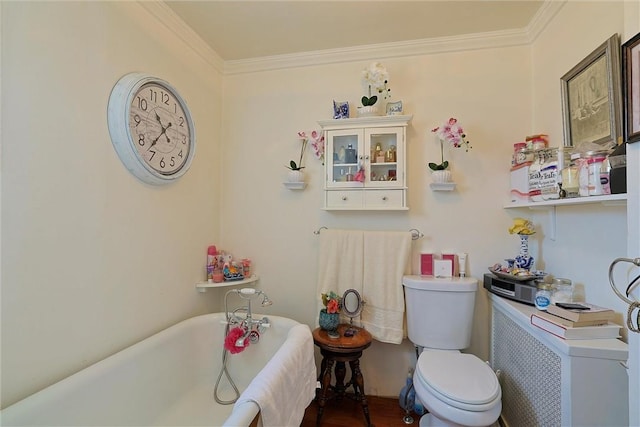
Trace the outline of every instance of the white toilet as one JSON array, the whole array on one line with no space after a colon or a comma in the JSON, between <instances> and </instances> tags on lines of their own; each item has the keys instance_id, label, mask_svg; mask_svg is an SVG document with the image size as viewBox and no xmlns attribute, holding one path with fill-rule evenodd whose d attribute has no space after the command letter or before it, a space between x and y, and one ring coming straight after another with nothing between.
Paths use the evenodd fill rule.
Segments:
<instances>
[{"instance_id":1,"label":"white toilet","mask_svg":"<svg viewBox=\"0 0 640 427\"><path fill-rule=\"evenodd\" d=\"M413 379L416 395L429 412L420 419L420 427L433 426L491 426L498 420L502 409L500 384L494 372L489 365L473 355L458 352L470 345L475 298L479 282L473 278L436 278L432 276L412 276L403 276L407 314L408 338L419 348L424 348L419 355Z\"/></svg>"}]
</instances>

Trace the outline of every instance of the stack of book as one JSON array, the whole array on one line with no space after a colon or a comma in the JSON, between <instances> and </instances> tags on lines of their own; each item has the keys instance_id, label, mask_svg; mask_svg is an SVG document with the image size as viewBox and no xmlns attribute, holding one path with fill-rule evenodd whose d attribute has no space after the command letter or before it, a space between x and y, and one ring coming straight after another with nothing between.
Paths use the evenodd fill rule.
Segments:
<instances>
[{"instance_id":1,"label":"stack of book","mask_svg":"<svg viewBox=\"0 0 640 427\"><path fill-rule=\"evenodd\" d=\"M611 309L606 308L587 303L557 303L549 306L546 311L539 311L531 315L531 323L535 326L563 339L605 339L618 338L620 335L620 326L612 322L615 312Z\"/></svg>"}]
</instances>

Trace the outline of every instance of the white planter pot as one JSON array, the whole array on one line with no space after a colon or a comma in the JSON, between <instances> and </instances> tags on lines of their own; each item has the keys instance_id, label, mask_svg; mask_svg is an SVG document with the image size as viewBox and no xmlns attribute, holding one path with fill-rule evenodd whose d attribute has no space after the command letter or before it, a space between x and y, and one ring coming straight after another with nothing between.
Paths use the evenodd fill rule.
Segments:
<instances>
[{"instance_id":1,"label":"white planter pot","mask_svg":"<svg viewBox=\"0 0 640 427\"><path fill-rule=\"evenodd\" d=\"M287 177L287 181L291 183L300 183L304 181L304 175L302 171L300 170L290 170Z\"/></svg>"},{"instance_id":2,"label":"white planter pot","mask_svg":"<svg viewBox=\"0 0 640 427\"><path fill-rule=\"evenodd\" d=\"M448 170L437 170L432 172L432 181L435 183L447 183L452 181L451 178L451 172Z\"/></svg>"},{"instance_id":3,"label":"white planter pot","mask_svg":"<svg viewBox=\"0 0 640 427\"><path fill-rule=\"evenodd\" d=\"M376 105L372 105L374 106L366 106L358 107L358 115L359 117L378 116L379 114L378 106Z\"/></svg>"}]
</instances>

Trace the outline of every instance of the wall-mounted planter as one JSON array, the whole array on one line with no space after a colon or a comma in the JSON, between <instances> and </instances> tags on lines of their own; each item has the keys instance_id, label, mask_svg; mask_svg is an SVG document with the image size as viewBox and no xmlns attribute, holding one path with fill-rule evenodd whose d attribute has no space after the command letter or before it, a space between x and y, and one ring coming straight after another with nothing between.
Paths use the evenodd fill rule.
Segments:
<instances>
[{"instance_id":1,"label":"wall-mounted planter","mask_svg":"<svg viewBox=\"0 0 640 427\"><path fill-rule=\"evenodd\" d=\"M283 184L287 189L292 190L303 190L307 187L305 182L284 182Z\"/></svg>"},{"instance_id":2,"label":"wall-mounted planter","mask_svg":"<svg viewBox=\"0 0 640 427\"><path fill-rule=\"evenodd\" d=\"M434 191L453 191L457 185L453 182L449 182L435 183L435 182L430 184L431 189Z\"/></svg>"}]
</instances>

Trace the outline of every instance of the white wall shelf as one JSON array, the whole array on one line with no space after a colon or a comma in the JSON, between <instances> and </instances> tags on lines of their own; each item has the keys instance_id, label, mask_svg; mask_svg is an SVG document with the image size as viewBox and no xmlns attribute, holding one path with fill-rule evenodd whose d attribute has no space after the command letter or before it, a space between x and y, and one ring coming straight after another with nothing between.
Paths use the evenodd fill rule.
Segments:
<instances>
[{"instance_id":1,"label":"white wall shelf","mask_svg":"<svg viewBox=\"0 0 640 427\"><path fill-rule=\"evenodd\" d=\"M548 210L549 222L550 227L549 238L554 241L556 240L556 208L560 206L574 205L601 204L605 206L626 206L627 194L618 194L570 198L550 200L538 202L516 202L505 205L504 209L523 208L528 208L532 210Z\"/></svg>"},{"instance_id":2,"label":"white wall shelf","mask_svg":"<svg viewBox=\"0 0 640 427\"><path fill-rule=\"evenodd\" d=\"M305 182L284 182L283 184L287 189L292 190L303 190L307 187Z\"/></svg>"},{"instance_id":3,"label":"white wall shelf","mask_svg":"<svg viewBox=\"0 0 640 427\"><path fill-rule=\"evenodd\" d=\"M220 288L234 286L247 285L258 281L259 277L256 275L251 275L249 278L241 280L229 281L225 281L217 283L202 282L196 283L196 287L198 291L203 293L207 291L207 289L212 288Z\"/></svg>"},{"instance_id":4,"label":"white wall shelf","mask_svg":"<svg viewBox=\"0 0 640 427\"><path fill-rule=\"evenodd\" d=\"M538 202L515 202L504 205L504 208L531 208L533 209L543 207L551 207L567 205L592 204L600 203L604 205L626 205L627 195L626 193L624 194L617 194L598 196L581 197L560 199L550 200Z\"/></svg>"},{"instance_id":5,"label":"white wall shelf","mask_svg":"<svg viewBox=\"0 0 640 427\"><path fill-rule=\"evenodd\" d=\"M456 184L452 182L447 182L443 183L430 183L430 188L434 191L451 191L455 190Z\"/></svg>"}]
</instances>

